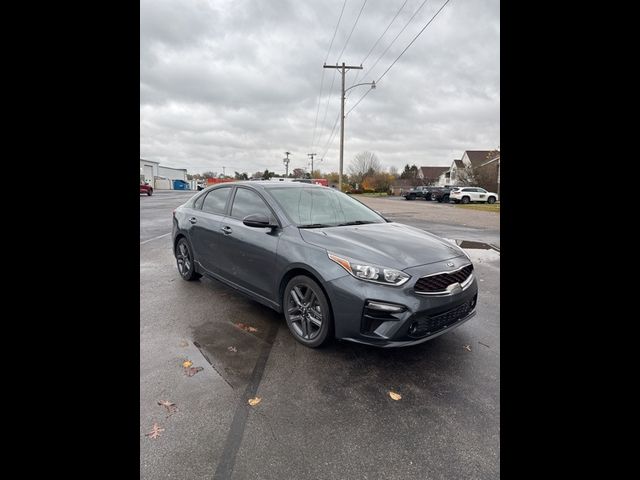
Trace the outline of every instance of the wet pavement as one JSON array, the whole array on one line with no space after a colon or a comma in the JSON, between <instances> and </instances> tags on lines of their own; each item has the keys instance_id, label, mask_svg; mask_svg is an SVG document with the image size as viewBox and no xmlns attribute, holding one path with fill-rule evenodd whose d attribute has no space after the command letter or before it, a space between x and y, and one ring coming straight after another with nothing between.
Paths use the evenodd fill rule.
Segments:
<instances>
[{"instance_id":1,"label":"wet pavement","mask_svg":"<svg viewBox=\"0 0 640 480\"><path fill-rule=\"evenodd\" d=\"M462 326L425 344L399 349L379 349L337 340L316 351L302 346L290 335L282 316L212 279L186 283L179 278L170 248L171 218L171 210L189 198L184 192L141 198L141 266L141 363L140 368L141 478L207 478L260 479L339 478L343 479L412 478L499 479L499 330L499 231L441 224L429 230L459 244L473 259L480 291L476 316ZM185 376L181 364L187 358L205 369L192 377ZM156 402L164 398L176 403L179 411L168 418ZM165 430L157 440L145 436L155 421ZM423 229L428 220L411 218L403 222ZM262 401L250 408L247 399L258 395ZM401 394L401 401L391 400L389 390Z\"/></svg>"}]
</instances>

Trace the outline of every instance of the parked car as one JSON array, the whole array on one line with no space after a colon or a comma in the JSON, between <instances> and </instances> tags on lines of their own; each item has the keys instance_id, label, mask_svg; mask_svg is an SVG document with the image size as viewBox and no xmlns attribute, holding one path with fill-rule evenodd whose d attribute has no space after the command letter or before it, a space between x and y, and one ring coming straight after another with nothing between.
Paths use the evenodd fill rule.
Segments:
<instances>
[{"instance_id":1,"label":"parked car","mask_svg":"<svg viewBox=\"0 0 640 480\"><path fill-rule=\"evenodd\" d=\"M435 187L425 186L420 186L412 188L403 195L406 200L415 200L419 198L422 198L426 200L431 200L431 190Z\"/></svg>"},{"instance_id":2,"label":"parked car","mask_svg":"<svg viewBox=\"0 0 640 480\"><path fill-rule=\"evenodd\" d=\"M146 182L141 181L140 184L140 194L145 193L149 196L151 196L153 193L153 188Z\"/></svg>"},{"instance_id":3,"label":"parked car","mask_svg":"<svg viewBox=\"0 0 640 480\"><path fill-rule=\"evenodd\" d=\"M309 347L317 347L332 338L385 347L414 345L428 340L459 326L475 314L478 289L471 260L460 247L425 231L388 220L355 199L334 189L306 183L261 181L216 185L195 195L173 212L172 240L179 273L184 280L193 281L204 275L222 282L264 305L284 314L288 328L296 340Z\"/></svg>"},{"instance_id":4,"label":"parked car","mask_svg":"<svg viewBox=\"0 0 640 480\"><path fill-rule=\"evenodd\" d=\"M450 199L449 196L452 189L457 187L450 185L444 185L446 186L441 186L433 188L431 192L432 199L437 201L440 203L449 203Z\"/></svg>"},{"instance_id":5,"label":"parked car","mask_svg":"<svg viewBox=\"0 0 640 480\"><path fill-rule=\"evenodd\" d=\"M479 187L460 187L452 190L450 193L450 199L457 203L467 204L471 202L480 202L492 204L498 200L498 194L491 192Z\"/></svg>"}]
</instances>

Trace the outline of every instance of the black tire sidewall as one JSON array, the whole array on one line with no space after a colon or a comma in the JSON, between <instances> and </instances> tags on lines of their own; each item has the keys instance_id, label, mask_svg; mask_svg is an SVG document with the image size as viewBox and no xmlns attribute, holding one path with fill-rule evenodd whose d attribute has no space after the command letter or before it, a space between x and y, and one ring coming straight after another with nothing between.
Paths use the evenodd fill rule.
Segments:
<instances>
[{"instance_id":1,"label":"black tire sidewall","mask_svg":"<svg viewBox=\"0 0 640 480\"><path fill-rule=\"evenodd\" d=\"M298 275L290 280L285 287L282 302L283 311L287 325L293 337L302 344L311 348L315 348L320 346L330 339L333 328L333 321L332 312L325 294L321 287L310 277L303 275ZM301 284L311 287L316 295L322 309L323 315L323 320L320 332L313 340L309 341L302 338L295 332L289 319L288 308L289 303L288 301L290 292L293 287Z\"/></svg>"},{"instance_id":2,"label":"black tire sidewall","mask_svg":"<svg viewBox=\"0 0 640 480\"><path fill-rule=\"evenodd\" d=\"M176 263L177 261L177 253L179 249L180 245L184 243L187 249L189 254L190 264L191 265L188 274L184 275L180 273L179 268L178 271L179 273L184 280L191 281L199 278L199 274L195 270L195 263L193 255L193 251L189 242L185 237L182 237L176 244L174 253L176 257Z\"/></svg>"}]
</instances>

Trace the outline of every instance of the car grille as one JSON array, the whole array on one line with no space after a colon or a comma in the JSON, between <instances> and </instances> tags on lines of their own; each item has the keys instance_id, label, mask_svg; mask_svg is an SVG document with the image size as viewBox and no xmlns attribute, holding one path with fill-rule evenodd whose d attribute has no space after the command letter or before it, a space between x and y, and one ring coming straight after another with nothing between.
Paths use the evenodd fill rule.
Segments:
<instances>
[{"instance_id":1,"label":"car grille","mask_svg":"<svg viewBox=\"0 0 640 480\"><path fill-rule=\"evenodd\" d=\"M434 293L445 292L448 286L455 283L459 283L461 284L469 278L473 270L473 265L470 264L456 271L438 274L422 277L416 283L413 289L417 292Z\"/></svg>"},{"instance_id":2,"label":"car grille","mask_svg":"<svg viewBox=\"0 0 640 480\"><path fill-rule=\"evenodd\" d=\"M472 312L476 304L477 298L477 294L472 300L446 312L436 316L419 319L411 323L408 333L409 337L419 338L436 333L458 322Z\"/></svg>"}]
</instances>

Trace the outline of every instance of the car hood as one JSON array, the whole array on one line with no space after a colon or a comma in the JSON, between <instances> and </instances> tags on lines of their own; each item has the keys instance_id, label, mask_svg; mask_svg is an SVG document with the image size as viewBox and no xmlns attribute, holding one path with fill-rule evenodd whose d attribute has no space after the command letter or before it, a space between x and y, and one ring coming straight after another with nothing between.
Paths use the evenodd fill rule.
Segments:
<instances>
[{"instance_id":1,"label":"car hood","mask_svg":"<svg viewBox=\"0 0 640 480\"><path fill-rule=\"evenodd\" d=\"M437 262L456 257L465 256L464 252L457 246L432 234L419 229L395 222L309 229L298 229L305 242L321 247L336 254L347 256L353 259L402 270L408 268Z\"/></svg>"}]
</instances>

